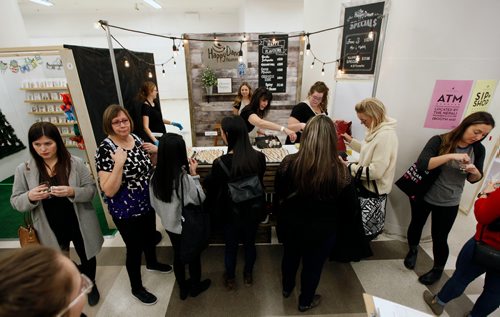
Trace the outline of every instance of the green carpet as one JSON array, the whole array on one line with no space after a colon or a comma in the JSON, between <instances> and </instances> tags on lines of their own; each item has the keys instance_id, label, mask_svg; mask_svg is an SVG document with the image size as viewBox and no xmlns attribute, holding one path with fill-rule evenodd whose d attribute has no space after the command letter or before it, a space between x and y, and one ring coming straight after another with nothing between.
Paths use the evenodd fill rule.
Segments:
<instances>
[{"instance_id":1,"label":"green carpet","mask_svg":"<svg viewBox=\"0 0 500 317\"><path fill-rule=\"evenodd\" d=\"M12 191L12 187L13 177L10 177L0 182L0 239L18 239L17 231L19 226L24 223L23 214L13 209L10 204L10 198ZM97 214L101 229L104 235L113 235L116 233L116 229L110 229L107 224L105 217L103 208L98 196L95 196L92 202Z\"/></svg>"}]
</instances>

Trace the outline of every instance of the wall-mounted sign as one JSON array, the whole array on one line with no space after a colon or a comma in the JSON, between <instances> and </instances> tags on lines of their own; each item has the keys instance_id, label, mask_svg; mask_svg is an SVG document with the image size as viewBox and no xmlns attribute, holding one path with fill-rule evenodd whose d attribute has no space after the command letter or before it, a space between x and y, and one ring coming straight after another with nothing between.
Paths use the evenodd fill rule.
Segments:
<instances>
[{"instance_id":1,"label":"wall-mounted sign","mask_svg":"<svg viewBox=\"0 0 500 317\"><path fill-rule=\"evenodd\" d=\"M497 84L497 80L477 80L475 82L465 116L475 112L482 111L488 111L489 106L493 98L496 88Z\"/></svg>"},{"instance_id":2,"label":"wall-mounted sign","mask_svg":"<svg viewBox=\"0 0 500 317\"><path fill-rule=\"evenodd\" d=\"M239 44L236 43L204 42L202 56L202 64L212 69L237 69L238 65L239 49Z\"/></svg>"},{"instance_id":3,"label":"wall-mounted sign","mask_svg":"<svg viewBox=\"0 0 500 317\"><path fill-rule=\"evenodd\" d=\"M285 35L259 35L259 87L264 87L273 92L286 92L287 66L288 44L288 37Z\"/></svg>"},{"instance_id":4,"label":"wall-mounted sign","mask_svg":"<svg viewBox=\"0 0 500 317\"><path fill-rule=\"evenodd\" d=\"M218 78L217 81L217 92L220 93L231 93L232 91L232 82L231 78Z\"/></svg>"},{"instance_id":5,"label":"wall-mounted sign","mask_svg":"<svg viewBox=\"0 0 500 317\"><path fill-rule=\"evenodd\" d=\"M452 129L459 125L470 94L473 81L471 80L437 80L434 89L430 103L424 127L428 128L445 129Z\"/></svg>"},{"instance_id":6,"label":"wall-mounted sign","mask_svg":"<svg viewBox=\"0 0 500 317\"><path fill-rule=\"evenodd\" d=\"M382 19L384 12L385 1L357 6L346 7L344 13L344 24L342 36L341 55L340 65L343 70L344 74L374 75L374 74L381 29Z\"/></svg>"}]
</instances>

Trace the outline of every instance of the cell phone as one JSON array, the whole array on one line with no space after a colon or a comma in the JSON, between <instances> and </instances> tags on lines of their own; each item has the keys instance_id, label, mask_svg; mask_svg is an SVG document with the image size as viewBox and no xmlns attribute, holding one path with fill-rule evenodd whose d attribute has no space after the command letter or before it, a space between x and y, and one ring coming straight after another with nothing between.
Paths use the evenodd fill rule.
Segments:
<instances>
[{"instance_id":1,"label":"cell phone","mask_svg":"<svg viewBox=\"0 0 500 317\"><path fill-rule=\"evenodd\" d=\"M193 159L196 155L197 152L195 151L193 151L192 155L189 157Z\"/></svg>"}]
</instances>

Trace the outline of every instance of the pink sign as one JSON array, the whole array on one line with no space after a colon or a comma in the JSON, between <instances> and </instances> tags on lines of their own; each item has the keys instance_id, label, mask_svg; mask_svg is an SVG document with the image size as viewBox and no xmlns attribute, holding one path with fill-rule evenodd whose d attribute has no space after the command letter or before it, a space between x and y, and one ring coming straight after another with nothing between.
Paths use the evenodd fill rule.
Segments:
<instances>
[{"instance_id":1,"label":"pink sign","mask_svg":"<svg viewBox=\"0 0 500 317\"><path fill-rule=\"evenodd\" d=\"M452 129L459 125L464 111L467 104L473 82L472 80L437 80L435 84L434 91L430 102L424 127L428 128L445 129Z\"/></svg>"}]
</instances>

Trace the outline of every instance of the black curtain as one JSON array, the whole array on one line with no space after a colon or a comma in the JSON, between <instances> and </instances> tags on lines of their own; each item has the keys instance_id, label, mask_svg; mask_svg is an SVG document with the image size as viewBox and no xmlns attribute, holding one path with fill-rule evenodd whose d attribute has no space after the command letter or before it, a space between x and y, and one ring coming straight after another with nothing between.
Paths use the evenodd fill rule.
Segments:
<instances>
[{"instance_id":1,"label":"black curtain","mask_svg":"<svg viewBox=\"0 0 500 317\"><path fill-rule=\"evenodd\" d=\"M64 45L64 47L72 50L74 57L92 127L96 141L98 145L106 136L103 131L102 126L102 115L107 106L111 104L118 104L118 98L110 58L109 49L96 48L68 45ZM153 81L156 85L156 76L154 67L139 60L126 50L122 49L114 49L121 89L125 108L130 109L137 109L137 101L136 97L140 87L144 81L148 80ZM132 53L148 63L154 64L154 57L152 53L136 52ZM126 58L130 65L128 68L123 65ZM154 76L151 78L147 77L149 72Z\"/></svg>"}]
</instances>

